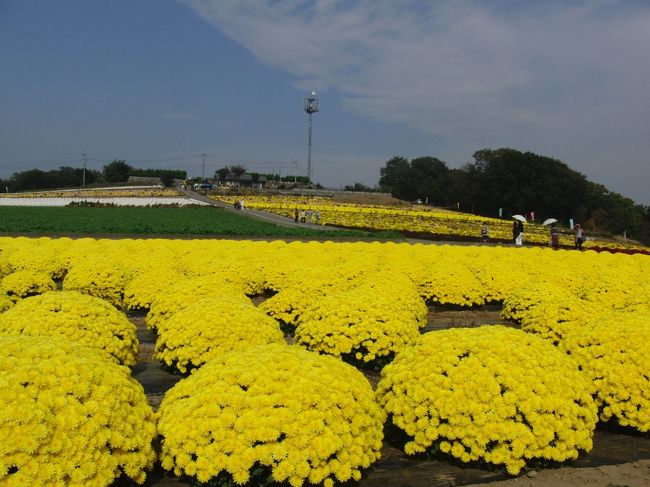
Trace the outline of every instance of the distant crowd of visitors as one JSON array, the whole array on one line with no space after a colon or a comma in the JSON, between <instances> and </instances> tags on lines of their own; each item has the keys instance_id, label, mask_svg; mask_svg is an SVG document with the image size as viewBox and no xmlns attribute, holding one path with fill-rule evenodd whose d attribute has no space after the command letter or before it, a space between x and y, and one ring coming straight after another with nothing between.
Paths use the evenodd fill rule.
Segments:
<instances>
[{"instance_id":1,"label":"distant crowd of visitors","mask_svg":"<svg viewBox=\"0 0 650 487\"><path fill-rule=\"evenodd\" d=\"M512 238L514 246L522 246L524 241L524 225L522 221L514 220L512 227ZM580 224L574 224L574 245L576 249L581 250L583 249L583 245L586 240L586 234ZM550 235L549 246L555 249L559 249L560 245L559 238L559 231L556 225L552 224L550 228ZM487 222L483 222L480 231L480 238L481 242L485 243L489 242L489 227Z\"/></svg>"},{"instance_id":2,"label":"distant crowd of visitors","mask_svg":"<svg viewBox=\"0 0 650 487\"><path fill-rule=\"evenodd\" d=\"M304 210L304 209L299 211L296 207L294 214L294 222L297 223L300 221L302 223L307 223L312 224L315 219L315 224L320 224L320 214L319 210L312 211L312 209Z\"/></svg>"}]
</instances>

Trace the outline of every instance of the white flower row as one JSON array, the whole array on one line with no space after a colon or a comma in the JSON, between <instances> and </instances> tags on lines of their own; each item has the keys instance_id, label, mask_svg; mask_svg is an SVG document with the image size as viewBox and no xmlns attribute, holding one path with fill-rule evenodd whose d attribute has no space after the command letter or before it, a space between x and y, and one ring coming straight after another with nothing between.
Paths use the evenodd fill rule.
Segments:
<instances>
[{"instance_id":1,"label":"white flower row","mask_svg":"<svg viewBox=\"0 0 650 487\"><path fill-rule=\"evenodd\" d=\"M56 198L0 198L0 206L5 206L58 207L66 206L73 202L83 202L107 204L112 204L118 206L142 206L165 205L177 205L181 206L192 205L207 205L207 203L190 198L174 197L108 197L92 198L72 197L68 198L62 197Z\"/></svg>"}]
</instances>

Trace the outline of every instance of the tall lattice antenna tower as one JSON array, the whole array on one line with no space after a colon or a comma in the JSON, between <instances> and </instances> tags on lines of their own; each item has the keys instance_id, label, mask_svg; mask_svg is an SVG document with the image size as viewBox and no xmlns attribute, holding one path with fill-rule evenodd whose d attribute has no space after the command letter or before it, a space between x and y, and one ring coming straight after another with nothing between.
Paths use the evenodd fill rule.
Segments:
<instances>
[{"instance_id":1,"label":"tall lattice antenna tower","mask_svg":"<svg viewBox=\"0 0 650 487\"><path fill-rule=\"evenodd\" d=\"M310 184L312 180L311 151L312 143L312 114L319 111L319 102L317 97L316 99L316 92L312 91L310 96L306 97L304 100L304 109L308 116L308 153L307 176Z\"/></svg>"}]
</instances>

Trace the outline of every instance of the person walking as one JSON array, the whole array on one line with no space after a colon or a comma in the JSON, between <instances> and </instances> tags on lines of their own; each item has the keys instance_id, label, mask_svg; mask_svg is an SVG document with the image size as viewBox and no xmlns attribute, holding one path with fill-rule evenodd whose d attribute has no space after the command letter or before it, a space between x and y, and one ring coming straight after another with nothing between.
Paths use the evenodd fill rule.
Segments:
<instances>
[{"instance_id":1,"label":"person walking","mask_svg":"<svg viewBox=\"0 0 650 487\"><path fill-rule=\"evenodd\" d=\"M485 243L487 243L489 239L489 228L487 222L483 222L482 226L481 227L481 241Z\"/></svg>"},{"instance_id":2,"label":"person walking","mask_svg":"<svg viewBox=\"0 0 650 487\"><path fill-rule=\"evenodd\" d=\"M306 221L306 212L307 211L303 210L301 212L301 217L300 219L301 223L305 223Z\"/></svg>"},{"instance_id":3,"label":"person walking","mask_svg":"<svg viewBox=\"0 0 650 487\"><path fill-rule=\"evenodd\" d=\"M295 209L294 216L294 222L297 223L298 223L299 219L299 211L296 207Z\"/></svg>"},{"instance_id":4,"label":"person walking","mask_svg":"<svg viewBox=\"0 0 650 487\"><path fill-rule=\"evenodd\" d=\"M519 221L518 221L516 225L516 230L515 245L517 246L521 246L523 245L524 233L524 227L523 222Z\"/></svg>"},{"instance_id":5,"label":"person walking","mask_svg":"<svg viewBox=\"0 0 650 487\"><path fill-rule=\"evenodd\" d=\"M550 235L550 246L555 250L559 249L559 233L557 228L555 224L551 224Z\"/></svg>"},{"instance_id":6,"label":"person walking","mask_svg":"<svg viewBox=\"0 0 650 487\"><path fill-rule=\"evenodd\" d=\"M580 224L576 224L574 228L575 235L574 240L575 244L575 248L579 250L582 250L582 246L585 240L585 236L584 231L581 226Z\"/></svg>"},{"instance_id":7,"label":"person walking","mask_svg":"<svg viewBox=\"0 0 650 487\"><path fill-rule=\"evenodd\" d=\"M515 221L513 221L512 230L512 234L513 244L517 244L516 243L518 232L518 223L515 219Z\"/></svg>"},{"instance_id":8,"label":"person walking","mask_svg":"<svg viewBox=\"0 0 650 487\"><path fill-rule=\"evenodd\" d=\"M309 224L312 224L313 213L311 208L310 208L307 213L308 221Z\"/></svg>"},{"instance_id":9,"label":"person walking","mask_svg":"<svg viewBox=\"0 0 650 487\"><path fill-rule=\"evenodd\" d=\"M320 221L320 213L318 209L316 210L315 211L315 223L318 225Z\"/></svg>"}]
</instances>

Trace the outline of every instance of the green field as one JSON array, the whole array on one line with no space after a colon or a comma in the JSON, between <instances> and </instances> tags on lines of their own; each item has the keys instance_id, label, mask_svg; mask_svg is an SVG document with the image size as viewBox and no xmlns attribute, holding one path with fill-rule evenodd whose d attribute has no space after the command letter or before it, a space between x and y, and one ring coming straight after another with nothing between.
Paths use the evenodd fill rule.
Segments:
<instances>
[{"instance_id":1,"label":"green field","mask_svg":"<svg viewBox=\"0 0 650 487\"><path fill-rule=\"evenodd\" d=\"M0 207L0 233L23 234L142 234L211 235L266 237L317 237L402 238L399 234L391 232L379 232L375 233L349 230L331 231L308 228L283 227L217 208L192 207L184 208L102 207Z\"/></svg>"}]
</instances>

